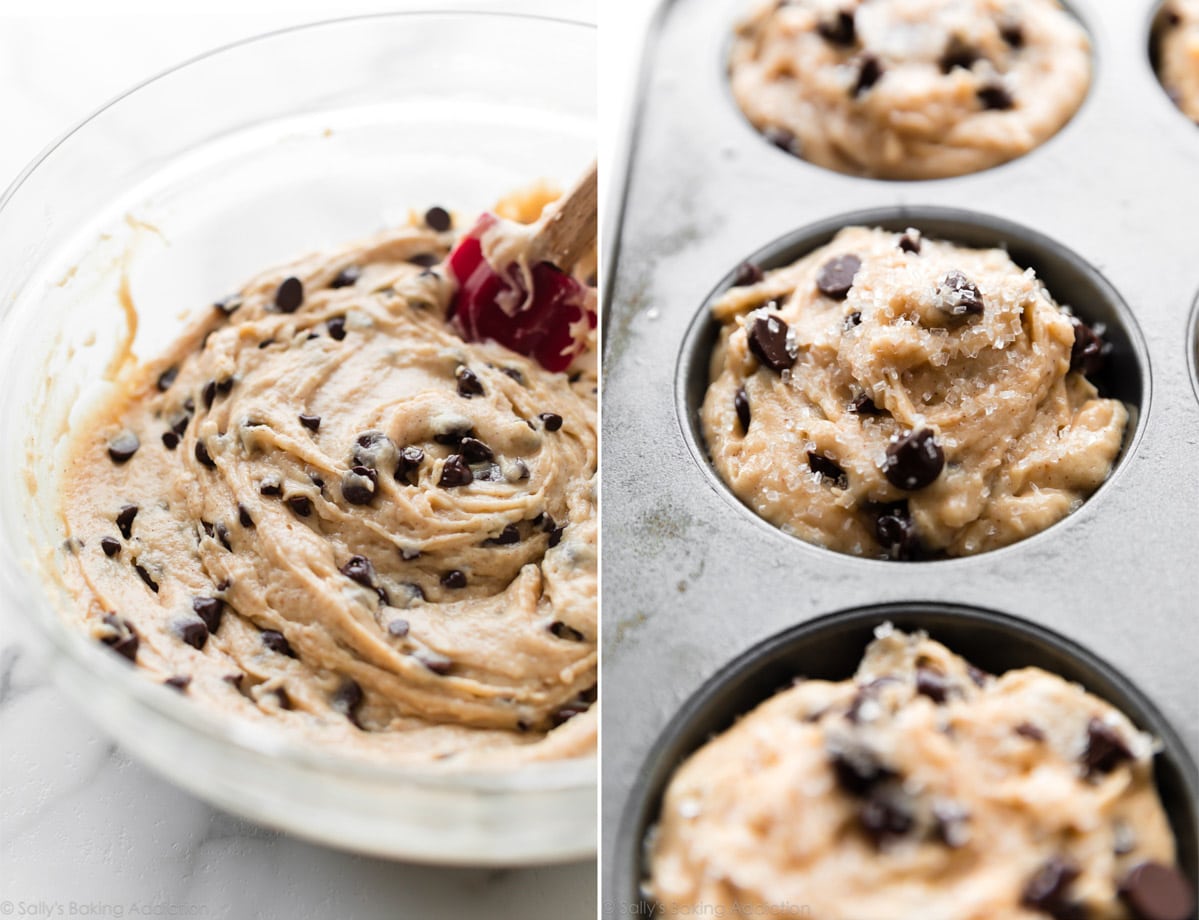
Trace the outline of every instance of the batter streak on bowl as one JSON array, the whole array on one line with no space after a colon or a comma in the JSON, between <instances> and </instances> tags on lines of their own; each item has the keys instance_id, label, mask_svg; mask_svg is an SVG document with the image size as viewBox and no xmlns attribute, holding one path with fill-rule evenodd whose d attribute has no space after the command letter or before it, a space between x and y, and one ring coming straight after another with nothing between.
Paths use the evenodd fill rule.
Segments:
<instances>
[{"instance_id":1,"label":"batter streak on bowl","mask_svg":"<svg viewBox=\"0 0 1199 920\"><path fill-rule=\"evenodd\" d=\"M69 575L85 629L149 673L211 710L279 725L315 744L383 760L501 764L588 754L594 749L596 665L596 379L590 355L559 375L495 343L465 343L444 320L455 287L438 267L456 237L447 212L434 208L423 223L263 273L193 327L162 357L127 374L92 426L79 433L63 492L71 555Z\"/></svg>"}]
</instances>

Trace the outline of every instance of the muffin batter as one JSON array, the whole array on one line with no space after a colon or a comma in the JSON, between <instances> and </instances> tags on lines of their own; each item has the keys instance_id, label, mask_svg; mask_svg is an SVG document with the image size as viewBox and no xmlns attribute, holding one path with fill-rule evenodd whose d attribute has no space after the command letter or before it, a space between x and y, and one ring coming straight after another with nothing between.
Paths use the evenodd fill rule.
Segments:
<instances>
[{"instance_id":1,"label":"muffin batter","mask_svg":"<svg viewBox=\"0 0 1199 920\"><path fill-rule=\"evenodd\" d=\"M650 836L648 892L670 916L799 916L831 920L1032 920L1048 917L1114 920L1142 915L1146 901L1172 885L1186 899L1189 886L1174 867L1174 841L1153 782L1154 741L1108 704L1050 673L1030 668L987 676L923 634L907 635L886 625L879 628L854 678L839 682L804 680L768 700L690 757L670 780L657 829ZM1170 913L1144 914L1165 920Z\"/></svg>"},{"instance_id":2,"label":"muffin batter","mask_svg":"<svg viewBox=\"0 0 1199 920\"><path fill-rule=\"evenodd\" d=\"M973 173L1021 156L1050 138L1069 121L1087 94L1091 75L1090 42L1082 26L1052 0L771 0L738 26L730 63L730 76L736 100L753 125L775 144L816 164L846 173L889 179L929 179Z\"/></svg>"},{"instance_id":3,"label":"muffin batter","mask_svg":"<svg viewBox=\"0 0 1199 920\"><path fill-rule=\"evenodd\" d=\"M1061 309L1031 270L1021 270L1003 250L974 250L924 238L915 230L898 233L854 226L794 264L765 275L747 265L740 281L715 303L712 314L722 327L711 361L710 383L702 409L703 431L716 469L735 494L759 515L789 533L844 553L903 559L969 555L1000 547L1042 530L1074 511L1105 479L1120 450L1129 414L1121 402L1100 398L1085 375L1100 367L1106 347L1100 335Z\"/></svg>"},{"instance_id":4,"label":"muffin batter","mask_svg":"<svg viewBox=\"0 0 1199 920\"><path fill-rule=\"evenodd\" d=\"M1168 94L1188 117L1199 124L1199 0L1167 0L1156 25L1157 59L1159 77Z\"/></svg>"},{"instance_id":5,"label":"muffin batter","mask_svg":"<svg viewBox=\"0 0 1199 920\"><path fill-rule=\"evenodd\" d=\"M496 764L588 754L594 749L596 656L596 377L589 355L561 375L494 343L465 343L444 319L455 288L439 266L455 238L449 213L433 208L423 223L264 273L194 326L162 357L123 380L92 426L79 435L63 489L70 579L91 634L209 710L282 726L311 743L382 760Z\"/></svg>"}]
</instances>

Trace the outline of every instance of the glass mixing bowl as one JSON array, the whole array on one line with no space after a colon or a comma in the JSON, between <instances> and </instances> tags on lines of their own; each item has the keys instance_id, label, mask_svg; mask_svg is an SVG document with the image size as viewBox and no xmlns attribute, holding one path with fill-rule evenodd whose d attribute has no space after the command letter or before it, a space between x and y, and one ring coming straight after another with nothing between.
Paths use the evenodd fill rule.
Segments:
<instances>
[{"instance_id":1,"label":"glass mixing bowl","mask_svg":"<svg viewBox=\"0 0 1199 920\"><path fill-rule=\"evenodd\" d=\"M208 714L180 695L151 682L64 621L72 604L56 576L64 530L56 512L64 439L81 413L104 393L103 372L129 336L139 357L153 356L172 339L188 317L269 265L377 231L435 203L470 213L541 177L567 184L596 155L596 30L584 24L525 16L470 13L404 13L341 20L279 32L207 54L144 84L97 112L40 157L0 198L0 493L0 599L34 626L55 679L117 741L166 777L218 806L316 841L372 854L452 864L528 864L590 857L596 844L596 758L540 764L510 772L451 773L365 764ZM132 324L119 295L124 276L137 315Z\"/></svg>"}]
</instances>

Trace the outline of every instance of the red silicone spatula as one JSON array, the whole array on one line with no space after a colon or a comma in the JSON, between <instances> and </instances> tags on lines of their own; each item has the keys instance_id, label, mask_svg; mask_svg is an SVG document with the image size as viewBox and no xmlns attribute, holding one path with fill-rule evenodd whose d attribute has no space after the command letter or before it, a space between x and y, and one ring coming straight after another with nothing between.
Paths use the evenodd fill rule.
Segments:
<instances>
[{"instance_id":1,"label":"red silicone spatula","mask_svg":"<svg viewBox=\"0 0 1199 920\"><path fill-rule=\"evenodd\" d=\"M459 242L448 258L448 266L459 287L448 316L466 341L493 340L534 359L551 372L565 371L586 348L589 332L596 327L596 293L568 273L595 242L598 197L596 164L592 165L575 187L550 207L536 226L528 227L485 213Z\"/></svg>"}]
</instances>

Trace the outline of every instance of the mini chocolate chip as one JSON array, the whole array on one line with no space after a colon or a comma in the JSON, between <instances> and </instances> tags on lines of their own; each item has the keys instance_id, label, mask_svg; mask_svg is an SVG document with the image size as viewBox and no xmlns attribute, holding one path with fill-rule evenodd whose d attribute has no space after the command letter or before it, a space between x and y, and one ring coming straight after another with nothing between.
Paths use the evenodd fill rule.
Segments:
<instances>
[{"instance_id":1,"label":"mini chocolate chip","mask_svg":"<svg viewBox=\"0 0 1199 920\"><path fill-rule=\"evenodd\" d=\"M1022 892L1021 904L1026 907L1046 913L1058 920L1072 920L1085 918L1085 914L1080 905L1069 898L1068 890L1080 873L1079 867L1062 857L1054 857L1044 864L1029 881Z\"/></svg>"},{"instance_id":2,"label":"mini chocolate chip","mask_svg":"<svg viewBox=\"0 0 1199 920\"><path fill-rule=\"evenodd\" d=\"M234 673L230 674L226 674L221 679L239 690L241 689L241 685L245 675L242 673Z\"/></svg>"},{"instance_id":3,"label":"mini chocolate chip","mask_svg":"<svg viewBox=\"0 0 1199 920\"><path fill-rule=\"evenodd\" d=\"M554 529L549 535L547 543L548 548L553 548L559 545L565 530L568 525L566 524L562 524Z\"/></svg>"},{"instance_id":4,"label":"mini chocolate chip","mask_svg":"<svg viewBox=\"0 0 1199 920\"><path fill-rule=\"evenodd\" d=\"M177 637L187 644L198 650L203 648L207 641L209 634L208 628L203 620L197 617L176 620L173 625L173 629Z\"/></svg>"},{"instance_id":5,"label":"mini chocolate chip","mask_svg":"<svg viewBox=\"0 0 1199 920\"><path fill-rule=\"evenodd\" d=\"M822 266L817 274L816 283L819 290L825 295L837 300L844 300L848 295L853 285L855 277L862 265L860 258L852 253L831 259Z\"/></svg>"},{"instance_id":6,"label":"mini chocolate chip","mask_svg":"<svg viewBox=\"0 0 1199 920\"><path fill-rule=\"evenodd\" d=\"M859 71L851 94L856 98L870 90L884 75L884 68L880 60L875 55L867 54L861 58L859 65Z\"/></svg>"},{"instance_id":7,"label":"mini chocolate chip","mask_svg":"<svg viewBox=\"0 0 1199 920\"><path fill-rule=\"evenodd\" d=\"M194 449L194 455L197 461L202 465L210 469L215 469L215 463L212 459L206 447L205 443L201 440L197 440Z\"/></svg>"},{"instance_id":8,"label":"mini chocolate chip","mask_svg":"<svg viewBox=\"0 0 1199 920\"><path fill-rule=\"evenodd\" d=\"M114 635L101 640L103 644L107 645L114 651L126 658L131 662L135 662L140 641L139 634L131 622L112 613L104 615L103 622L115 631Z\"/></svg>"},{"instance_id":9,"label":"mini chocolate chip","mask_svg":"<svg viewBox=\"0 0 1199 920\"><path fill-rule=\"evenodd\" d=\"M847 406L848 412L860 415L877 415L882 414L882 410L879 409L869 395L863 392L855 397Z\"/></svg>"},{"instance_id":10,"label":"mini chocolate chip","mask_svg":"<svg viewBox=\"0 0 1199 920\"><path fill-rule=\"evenodd\" d=\"M556 637L563 640L579 642L584 640L584 635L576 629L561 621L554 621L549 627L549 631Z\"/></svg>"},{"instance_id":11,"label":"mini chocolate chip","mask_svg":"<svg viewBox=\"0 0 1199 920\"><path fill-rule=\"evenodd\" d=\"M846 719L853 724L859 724L863 718L863 710L867 704L876 700L879 692L883 686L893 683L899 683L898 678L891 676L882 676L858 687L845 714Z\"/></svg>"},{"instance_id":12,"label":"mini chocolate chip","mask_svg":"<svg viewBox=\"0 0 1199 920\"><path fill-rule=\"evenodd\" d=\"M484 389L478 377L470 368L460 364L454 372L457 379L457 394L468 399L476 395L484 395Z\"/></svg>"},{"instance_id":13,"label":"mini chocolate chip","mask_svg":"<svg viewBox=\"0 0 1199 920\"><path fill-rule=\"evenodd\" d=\"M444 232L449 230L452 226L452 218L448 211L441 207L434 206L425 213L424 220L426 225L431 229L437 232Z\"/></svg>"},{"instance_id":14,"label":"mini chocolate chip","mask_svg":"<svg viewBox=\"0 0 1199 920\"><path fill-rule=\"evenodd\" d=\"M215 534L215 530L212 524L207 521L201 520L201 524L204 532L209 538L214 538Z\"/></svg>"},{"instance_id":15,"label":"mini chocolate chip","mask_svg":"<svg viewBox=\"0 0 1199 920\"><path fill-rule=\"evenodd\" d=\"M901 250L908 253L919 254L922 248L922 237L919 231L913 228L909 228L899 238L898 245Z\"/></svg>"},{"instance_id":16,"label":"mini chocolate chip","mask_svg":"<svg viewBox=\"0 0 1199 920\"><path fill-rule=\"evenodd\" d=\"M852 311L846 318L844 324L844 330L848 331L862 324L862 313L859 311Z\"/></svg>"},{"instance_id":17,"label":"mini chocolate chip","mask_svg":"<svg viewBox=\"0 0 1199 920\"><path fill-rule=\"evenodd\" d=\"M591 707L577 704L571 704L561 708L552 714L551 721L555 728L564 724L571 719L586 712Z\"/></svg>"},{"instance_id":18,"label":"mini chocolate chip","mask_svg":"<svg viewBox=\"0 0 1199 920\"><path fill-rule=\"evenodd\" d=\"M521 538L519 528L514 524L507 524L499 534L485 542L496 545L512 545L520 542Z\"/></svg>"},{"instance_id":19,"label":"mini chocolate chip","mask_svg":"<svg viewBox=\"0 0 1199 920\"><path fill-rule=\"evenodd\" d=\"M389 623L387 628L389 635L395 638L404 638L410 633L410 624L408 620L401 618L396 618Z\"/></svg>"},{"instance_id":20,"label":"mini chocolate chip","mask_svg":"<svg viewBox=\"0 0 1199 920\"><path fill-rule=\"evenodd\" d=\"M500 371L518 383L523 385L525 382L524 376L519 369L512 367L501 367Z\"/></svg>"},{"instance_id":21,"label":"mini chocolate chip","mask_svg":"<svg viewBox=\"0 0 1199 920\"><path fill-rule=\"evenodd\" d=\"M942 73L947 74L956 68L969 69L981 58L981 54L974 47L963 40L960 36L954 35L949 40L940 58L940 66Z\"/></svg>"},{"instance_id":22,"label":"mini chocolate chip","mask_svg":"<svg viewBox=\"0 0 1199 920\"><path fill-rule=\"evenodd\" d=\"M346 318L343 316L337 316L328 320L326 324L329 336L336 341L341 341L345 339L346 335Z\"/></svg>"},{"instance_id":23,"label":"mini chocolate chip","mask_svg":"<svg viewBox=\"0 0 1199 920\"><path fill-rule=\"evenodd\" d=\"M977 96L984 108L988 110L997 110L1001 111L1013 109L1015 100L1009 91L999 83L991 83L980 88L977 92Z\"/></svg>"},{"instance_id":24,"label":"mini chocolate chip","mask_svg":"<svg viewBox=\"0 0 1199 920\"><path fill-rule=\"evenodd\" d=\"M956 270L949 272L938 285L935 294L934 303L937 309L953 317L965 317L982 315L985 308L984 300L978 287L961 272Z\"/></svg>"},{"instance_id":25,"label":"mini chocolate chip","mask_svg":"<svg viewBox=\"0 0 1199 920\"><path fill-rule=\"evenodd\" d=\"M220 395L227 395L231 390L235 383L235 378L231 376L219 380L216 384L217 393Z\"/></svg>"},{"instance_id":26,"label":"mini chocolate chip","mask_svg":"<svg viewBox=\"0 0 1199 920\"><path fill-rule=\"evenodd\" d=\"M989 677L989 673L968 662L966 668L968 674L975 685L981 688L985 686Z\"/></svg>"},{"instance_id":27,"label":"mini chocolate chip","mask_svg":"<svg viewBox=\"0 0 1199 920\"><path fill-rule=\"evenodd\" d=\"M849 47L855 45L856 35L854 14L853 10L842 10L823 20L817 25L817 31L819 35L831 44Z\"/></svg>"},{"instance_id":28,"label":"mini chocolate chip","mask_svg":"<svg viewBox=\"0 0 1199 920\"><path fill-rule=\"evenodd\" d=\"M291 699L289 695L284 687L277 687L274 691L279 707L284 710L291 710L293 706Z\"/></svg>"},{"instance_id":29,"label":"mini chocolate chip","mask_svg":"<svg viewBox=\"0 0 1199 920\"><path fill-rule=\"evenodd\" d=\"M215 528L217 538L226 551L232 551L232 547L230 541L230 534L226 526L222 523L218 523Z\"/></svg>"},{"instance_id":30,"label":"mini chocolate chip","mask_svg":"<svg viewBox=\"0 0 1199 920\"><path fill-rule=\"evenodd\" d=\"M1087 724L1087 746L1082 757L1086 775L1091 776L1095 774L1108 774L1122 763L1133 758L1133 754L1121 736L1115 729L1099 718L1092 717Z\"/></svg>"},{"instance_id":31,"label":"mini chocolate chip","mask_svg":"<svg viewBox=\"0 0 1199 920\"><path fill-rule=\"evenodd\" d=\"M938 478L944 467L945 461L944 452L938 444L931 429L924 428L895 438L888 445L882 471L889 482L896 488L908 491L915 491L929 486Z\"/></svg>"},{"instance_id":32,"label":"mini chocolate chip","mask_svg":"<svg viewBox=\"0 0 1199 920\"><path fill-rule=\"evenodd\" d=\"M790 335L790 330L787 324L776 315L757 316L748 328L747 339L749 349L762 364L779 374L793 366L798 355L796 346Z\"/></svg>"},{"instance_id":33,"label":"mini chocolate chip","mask_svg":"<svg viewBox=\"0 0 1199 920\"><path fill-rule=\"evenodd\" d=\"M239 522L243 528L255 528L255 523L249 511L244 504L239 503L238 508Z\"/></svg>"},{"instance_id":34,"label":"mini chocolate chip","mask_svg":"<svg viewBox=\"0 0 1199 920\"><path fill-rule=\"evenodd\" d=\"M844 470L836 461L824 455L819 454L810 450L807 454L808 463L811 470L822 477L828 483L842 489L847 489L849 485L848 477Z\"/></svg>"},{"instance_id":35,"label":"mini chocolate chip","mask_svg":"<svg viewBox=\"0 0 1199 920\"><path fill-rule=\"evenodd\" d=\"M563 424L563 419L559 414L548 412L539 414L539 417L542 421L546 430L551 433L560 430Z\"/></svg>"},{"instance_id":36,"label":"mini chocolate chip","mask_svg":"<svg viewBox=\"0 0 1199 920\"><path fill-rule=\"evenodd\" d=\"M377 487L377 471L364 466L356 466L344 475L341 486L343 498L349 503L355 505L367 505L373 500Z\"/></svg>"},{"instance_id":37,"label":"mini chocolate chip","mask_svg":"<svg viewBox=\"0 0 1199 920\"><path fill-rule=\"evenodd\" d=\"M401 547L399 550L400 557L405 561L413 561L421 557L421 553L419 549L408 547Z\"/></svg>"},{"instance_id":38,"label":"mini chocolate chip","mask_svg":"<svg viewBox=\"0 0 1199 920\"><path fill-rule=\"evenodd\" d=\"M211 408L215 400L217 389L217 385L215 380L209 380L205 385L202 391L202 400L206 408Z\"/></svg>"},{"instance_id":39,"label":"mini chocolate chip","mask_svg":"<svg viewBox=\"0 0 1199 920\"><path fill-rule=\"evenodd\" d=\"M928 697L936 703L940 704L945 702L953 685L942 672L926 667L917 667L915 681L916 694Z\"/></svg>"},{"instance_id":40,"label":"mini chocolate chip","mask_svg":"<svg viewBox=\"0 0 1199 920\"><path fill-rule=\"evenodd\" d=\"M375 581L375 574L372 563L365 557L361 555L353 555L339 570L342 574L353 581L366 587L373 588Z\"/></svg>"},{"instance_id":41,"label":"mini chocolate chip","mask_svg":"<svg viewBox=\"0 0 1199 920\"><path fill-rule=\"evenodd\" d=\"M474 479L473 473L461 455L452 453L444 462L439 479L438 485L442 488L450 488L469 485Z\"/></svg>"},{"instance_id":42,"label":"mini chocolate chip","mask_svg":"<svg viewBox=\"0 0 1199 920\"><path fill-rule=\"evenodd\" d=\"M1014 49L1019 49L1023 47L1025 42L1024 30L1022 26L1019 22L1011 21L1000 24L999 31L1001 37L1008 45Z\"/></svg>"},{"instance_id":43,"label":"mini chocolate chip","mask_svg":"<svg viewBox=\"0 0 1199 920\"><path fill-rule=\"evenodd\" d=\"M461 589L466 587L467 583L467 576L460 570L452 570L442 575L440 580L443 587L450 589Z\"/></svg>"},{"instance_id":44,"label":"mini chocolate chip","mask_svg":"<svg viewBox=\"0 0 1199 920\"><path fill-rule=\"evenodd\" d=\"M418 471L424 459L424 454L421 449L410 446L404 448L398 452L396 469L393 477L398 481L405 481L412 482L412 475Z\"/></svg>"},{"instance_id":45,"label":"mini chocolate chip","mask_svg":"<svg viewBox=\"0 0 1199 920\"><path fill-rule=\"evenodd\" d=\"M192 608L195 613L205 624L209 633L214 633L218 630L223 616L224 602L218 598L202 596L197 596L192 599Z\"/></svg>"},{"instance_id":46,"label":"mini chocolate chip","mask_svg":"<svg viewBox=\"0 0 1199 920\"><path fill-rule=\"evenodd\" d=\"M762 131L764 139L777 148L792 155L799 156L801 151L799 142L794 132L779 126L769 126Z\"/></svg>"},{"instance_id":47,"label":"mini chocolate chip","mask_svg":"<svg viewBox=\"0 0 1199 920\"><path fill-rule=\"evenodd\" d=\"M180 437L172 430L168 430L162 433L161 439L163 444L167 449L172 451L176 449L180 442Z\"/></svg>"},{"instance_id":48,"label":"mini chocolate chip","mask_svg":"<svg viewBox=\"0 0 1199 920\"><path fill-rule=\"evenodd\" d=\"M135 560L133 560L133 567L143 582L155 593L159 593L159 586L146 569Z\"/></svg>"},{"instance_id":49,"label":"mini chocolate chip","mask_svg":"<svg viewBox=\"0 0 1199 920\"><path fill-rule=\"evenodd\" d=\"M216 586L217 591L222 592L227 591L231 586L232 582L230 578L226 577L219 582Z\"/></svg>"},{"instance_id":50,"label":"mini chocolate chip","mask_svg":"<svg viewBox=\"0 0 1199 920\"><path fill-rule=\"evenodd\" d=\"M440 257L434 253L422 253L411 256L408 260L409 263L426 269L430 269L441 261ZM428 271L421 272L422 277L426 276L439 277L435 272Z\"/></svg>"},{"instance_id":51,"label":"mini chocolate chip","mask_svg":"<svg viewBox=\"0 0 1199 920\"><path fill-rule=\"evenodd\" d=\"M555 530L557 526L553 517L547 513L543 512L533 519L533 525L539 528L546 533L551 533Z\"/></svg>"},{"instance_id":52,"label":"mini chocolate chip","mask_svg":"<svg viewBox=\"0 0 1199 920\"><path fill-rule=\"evenodd\" d=\"M415 657L419 660L422 665L432 672L439 675L446 675L450 673L453 663L451 659L444 655L431 650L423 650L417 653Z\"/></svg>"},{"instance_id":53,"label":"mini chocolate chip","mask_svg":"<svg viewBox=\"0 0 1199 920\"><path fill-rule=\"evenodd\" d=\"M459 450L469 463L481 463L492 460L494 456L493 451L482 441L472 437L465 437L459 444Z\"/></svg>"},{"instance_id":54,"label":"mini chocolate chip","mask_svg":"<svg viewBox=\"0 0 1199 920\"><path fill-rule=\"evenodd\" d=\"M1074 316L1069 316L1074 333L1070 357L1070 371L1081 371L1086 376L1091 376L1102 369L1106 356L1110 350L1110 346L1104 339L1105 328L1103 324L1096 324L1093 328Z\"/></svg>"},{"instance_id":55,"label":"mini chocolate chip","mask_svg":"<svg viewBox=\"0 0 1199 920\"><path fill-rule=\"evenodd\" d=\"M887 551L889 558L900 561L910 561L920 556L920 544L915 525L911 518L906 501L884 505L875 522L875 534L878 541Z\"/></svg>"},{"instance_id":56,"label":"mini chocolate chip","mask_svg":"<svg viewBox=\"0 0 1199 920\"><path fill-rule=\"evenodd\" d=\"M302 427L314 432L318 431L321 423L321 418L319 415L305 414L299 414L298 419Z\"/></svg>"},{"instance_id":57,"label":"mini chocolate chip","mask_svg":"<svg viewBox=\"0 0 1199 920\"><path fill-rule=\"evenodd\" d=\"M1025 721L1015 726L1014 730L1016 734L1029 740L1036 742L1040 742L1045 740L1045 735L1043 730L1030 722Z\"/></svg>"},{"instance_id":58,"label":"mini chocolate chip","mask_svg":"<svg viewBox=\"0 0 1199 920\"><path fill-rule=\"evenodd\" d=\"M285 500L292 512L301 517L307 517L311 514L313 507L311 500L308 496L300 495L294 495Z\"/></svg>"},{"instance_id":59,"label":"mini chocolate chip","mask_svg":"<svg viewBox=\"0 0 1199 920\"><path fill-rule=\"evenodd\" d=\"M173 365L162 372L157 379L157 388L164 392L170 388L177 378L179 370L178 365Z\"/></svg>"},{"instance_id":60,"label":"mini chocolate chip","mask_svg":"<svg viewBox=\"0 0 1199 920\"><path fill-rule=\"evenodd\" d=\"M466 428L457 428L446 431L435 433L432 439L437 443L446 446L456 446L466 437L472 437L475 433L473 428L468 427Z\"/></svg>"},{"instance_id":61,"label":"mini chocolate chip","mask_svg":"<svg viewBox=\"0 0 1199 920\"><path fill-rule=\"evenodd\" d=\"M121 544L117 539L110 536L103 536L100 540L100 546L106 556L111 558L117 555L121 552Z\"/></svg>"},{"instance_id":62,"label":"mini chocolate chip","mask_svg":"<svg viewBox=\"0 0 1199 920\"><path fill-rule=\"evenodd\" d=\"M288 314L293 313L303 304L304 295L303 284L297 277L288 277L278 287L275 296L274 303L278 311Z\"/></svg>"},{"instance_id":63,"label":"mini chocolate chip","mask_svg":"<svg viewBox=\"0 0 1199 920\"><path fill-rule=\"evenodd\" d=\"M740 263L735 271L733 281L733 286L746 286L758 283L763 279L763 273L761 268L755 264L747 261Z\"/></svg>"},{"instance_id":64,"label":"mini chocolate chip","mask_svg":"<svg viewBox=\"0 0 1199 920\"><path fill-rule=\"evenodd\" d=\"M747 434L751 423L751 411L749 401L745 389L741 386L734 396L734 408L742 429L743 434Z\"/></svg>"},{"instance_id":65,"label":"mini chocolate chip","mask_svg":"<svg viewBox=\"0 0 1199 920\"><path fill-rule=\"evenodd\" d=\"M130 504L126 504L120 508L115 520L120 532L125 539L131 539L132 526L139 510L138 506Z\"/></svg>"},{"instance_id":66,"label":"mini chocolate chip","mask_svg":"<svg viewBox=\"0 0 1199 920\"><path fill-rule=\"evenodd\" d=\"M276 481L267 480L262 482L259 489L260 495L267 497L280 497L282 494L282 485Z\"/></svg>"},{"instance_id":67,"label":"mini chocolate chip","mask_svg":"<svg viewBox=\"0 0 1199 920\"><path fill-rule=\"evenodd\" d=\"M335 289L347 287L355 285L361 277L361 269L355 265L350 265L341 269L335 277L331 280L329 287Z\"/></svg>"},{"instance_id":68,"label":"mini chocolate chip","mask_svg":"<svg viewBox=\"0 0 1199 920\"><path fill-rule=\"evenodd\" d=\"M163 682L165 686L168 686L181 692L185 692L192 680L191 676L183 675L176 675L168 678Z\"/></svg>"},{"instance_id":69,"label":"mini chocolate chip","mask_svg":"<svg viewBox=\"0 0 1199 920\"><path fill-rule=\"evenodd\" d=\"M357 714L364 699L364 695L361 687L354 679L346 677L342 682L331 698L330 703L332 709L346 716L349 721L361 729Z\"/></svg>"},{"instance_id":70,"label":"mini chocolate chip","mask_svg":"<svg viewBox=\"0 0 1199 920\"><path fill-rule=\"evenodd\" d=\"M292 658L298 658L287 639L282 632L270 629L265 629L261 631L261 641L266 648L272 651L286 656Z\"/></svg>"},{"instance_id":71,"label":"mini chocolate chip","mask_svg":"<svg viewBox=\"0 0 1199 920\"><path fill-rule=\"evenodd\" d=\"M117 434L108 444L107 448L110 458L114 464L120 465L128 461L137 451L140 446L139 437L133 432L127 429Z\"/></svg>"},{"instance_id":72,"label":"mini chocolate chip","mask_svg":"<svg viewBox=\"0 0 1199 920\"><path fill-rule=\"evenodd\" d=\"M214 303L214 308L227 316L231 315L239 309L243 303L242 297L238 294L232 294Z\"/></svg>"},{"instance_id":73,"label":"mini chocolate chip","mask_svg":"<svg viewBox=\"0 0 1199 920\"><path fill-rule=\"evenodd\" d=\"M897 776L895 772L881 763L873 753L863 748L848 749L834 751L831 757L831 765L839 785L845 792L855 796L863 796L876 786Z\"/></svg>"},{"instance_id":74,"label":"mini chocolate chip","mask_svg":"<svg viewBox=\"0 0 1199 920\"><path fill-rule=\"evenodd\" d=\"M1120 883L1119 892L1120 896L1140 920L1186 920L1192 916L1196 902L1195 892L1190 883L1178 868L1157 862L1149 861L1134 866Z\"/></svg>"},{"instance_id":75,"label":"mini chocolate chip","mask_svg":"<svg viewBox=\"0 0 1199 920\"><path fill-rule=\"evenodd\" d=\"M915 822L909 811L891 797L880 794L876 789L858 809L858 819L861 826L870 837L876 847L882 846L890 839L903 836L910 832Z\"/></svg>"}]
</instances>

